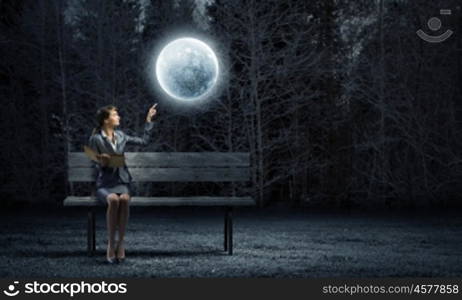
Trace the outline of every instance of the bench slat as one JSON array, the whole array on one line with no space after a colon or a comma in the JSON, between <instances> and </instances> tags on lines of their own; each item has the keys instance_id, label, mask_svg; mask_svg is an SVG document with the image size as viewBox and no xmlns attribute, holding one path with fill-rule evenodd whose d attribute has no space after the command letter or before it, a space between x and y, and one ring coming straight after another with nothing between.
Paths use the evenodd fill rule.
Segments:
<instances>
[{"instance_id":1,"label":"bench slat","mask_svg":"<svg viewBox=\"0 0 462 300\"><path fill-rule=\"evenodd\" d=\"M125 152L126 163L128 167L214 167L250 167L250 154L247 152ZM70 168L77 167L91 167L91 160L86 156L84 152L69 152L68 158L69 166Z\"/></svg>"},{"instance_id":2,"label":"bench slat","mask_svg":"<svg viewBox=\"0 0 462 300\"><path fill-rule=\"evenodd\" d=\"M250 172L249 168L128 168L135 182L203 182L221 182L244 181L250 181ZM71 182L91 182L95 181L95 170L92 168L68 168L68 180Z\"/></svg>"},{"instance_id":3,"label":"bench slat","mask_svg":"<svg viewBox=\"0 0 462 300\"><path fill-rule=\"evenodd\" d=\"M202 196L180 197L137 197L135 196L131 198L130 205L133 206L255 206L255 201L250 197L224 197ZM75 196L68 196L64 201L63 205L66 206L106 206L93 197L89 196L85 197Z\"/></svg>"}]
</instances>

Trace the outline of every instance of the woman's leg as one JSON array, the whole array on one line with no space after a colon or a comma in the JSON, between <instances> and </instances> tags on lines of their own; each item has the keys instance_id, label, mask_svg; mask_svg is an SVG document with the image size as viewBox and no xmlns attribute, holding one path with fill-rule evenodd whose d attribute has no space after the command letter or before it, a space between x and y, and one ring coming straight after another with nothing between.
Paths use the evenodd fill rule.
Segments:
<instances>
[{"instance_id":1,"label":"woman's leg","mask_svg":"<svg viewBox=\"0 0 462 300\"><path fill-rule=\"evenodd\" d=\"M119 235L119 239L117 247L117 257L121 258L125 257L124 239L125 235L126 227L128 222L129 216L129 206L130 198L131 198L129 194L124 193L119 196L119 216L118 221L119 231L118 229Z\"/></svg>"},{"instance_id":2,"label":"woman's leg","mask_svg":"<svg viewBox=\"0 0 462 300\"><path fill-rule=\"evenodd\" d=\"M119 199L119 195L112 193L107 196L108 207L107 210L106 220L107 218L108 240L107 257L111 258L115 256L115 234L118 221Z\"/></svg>"}]
</instances>

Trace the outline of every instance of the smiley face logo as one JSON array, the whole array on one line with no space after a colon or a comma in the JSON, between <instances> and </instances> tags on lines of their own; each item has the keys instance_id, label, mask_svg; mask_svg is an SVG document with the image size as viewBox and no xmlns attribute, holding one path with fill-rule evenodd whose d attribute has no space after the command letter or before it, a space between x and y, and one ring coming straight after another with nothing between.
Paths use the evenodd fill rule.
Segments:
<instances>
[{"instance_id":1,"label":"smiley face logo","mask_svg":"<svg viewBox=\"0 0 462 300\"><path fill-rule=\"evenodd\" d=\"M19 290L16 290L15 292L15 284L16 284L20 283L18 281L14 281L14 284L10 284L8 287L8 289L3 291L5 295L10 296L10 297L15 296L19 294Z\"/></svg>"},{"instance_id":2,"label":"smiley face logo","mask_svg":"<svg viewBox=\"0 0 462 300\"><path fill-rule=\"evenodd\" d=\"M438 43L442 42L446 40L453 34L453 30L448 30L441 34L436 36L428 34L421 29L420 28L417 32L418 36L425 41L432 43ZM436 17L431 17L433 18L430 18L427 24L429 29L435 32L441 29L442 23L440 19ZM451 10L443 9L439 11L441 15L451 15Z\"/></svg>"}]
</instances>

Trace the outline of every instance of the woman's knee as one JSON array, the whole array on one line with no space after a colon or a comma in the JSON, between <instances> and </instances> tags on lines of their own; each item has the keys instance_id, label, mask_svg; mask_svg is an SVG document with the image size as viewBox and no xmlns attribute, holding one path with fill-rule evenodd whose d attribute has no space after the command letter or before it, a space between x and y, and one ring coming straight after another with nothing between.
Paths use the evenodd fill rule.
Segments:
<instances>
[{"instance_id":1,"label":"woman's knee","mask_svg":"<svg viewBox=\"0 0 462 300\"><path fill-rule=\"evenodd\" d=\"M117 206L120 200L120 198L117 194L113 193L112 193L107 196L107 201L109 206Z\"/></svg>"},{"instance_id":2,"label":"woman's knee","mask_svg":"<svg viewBox=\"0 0 462 300\"><path fill-rule=\"evenodd\" d=\"M129 203L131 197L130 196L129 194L124 193L119 196L119 200L121 204L128 204L128 201Z\"/></svg>"}]
</instances>

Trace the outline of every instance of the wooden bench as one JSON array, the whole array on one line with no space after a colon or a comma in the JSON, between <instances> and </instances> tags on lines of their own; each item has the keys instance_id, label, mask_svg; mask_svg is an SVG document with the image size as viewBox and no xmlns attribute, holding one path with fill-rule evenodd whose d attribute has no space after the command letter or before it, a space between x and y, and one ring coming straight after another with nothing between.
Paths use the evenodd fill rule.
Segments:
<instances>
[{"instance_id":1,"label":"wooden bench","mask_svg":"<svg viewBox=\"0 0 462 300\"><path fill-rule=\"evenodd\" d=\"M125 152L126 162L134 182L234 182L250 180L250 164L249 153L241 152L175 152L171 153L161 152ZM132 195L129 206L216 206L224 208L224 249L231 256L233 249L233 235L232 208L238 206L255 206L256 202L249 196L243 197L227 196L223 197L207 196L177 197L139 197ZM93 255L96 247L95 228L95 207L104 206L95 197L95 190L93 186L91 196L80 197L74 195L73 182L95 182L96 172L90 159L82 152L68 152L68 170L69 194L64 201L63 206L81 206L88 207L87 226L87 249L88 255Z\"/></svg>"}]
</instances>

